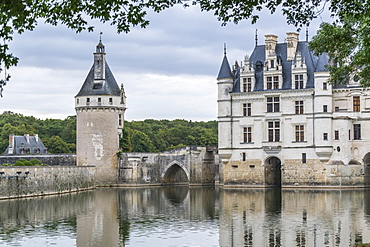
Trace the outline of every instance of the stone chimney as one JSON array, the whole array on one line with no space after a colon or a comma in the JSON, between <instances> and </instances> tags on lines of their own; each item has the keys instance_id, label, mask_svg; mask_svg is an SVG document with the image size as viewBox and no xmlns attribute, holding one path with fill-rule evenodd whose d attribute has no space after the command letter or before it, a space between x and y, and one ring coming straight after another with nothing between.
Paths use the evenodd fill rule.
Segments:
<instances>
[{"instance_id":1,"label":"stone chimney","mask_svg":"<svg viewBox=\"0 0 370 247\"><path fill-rule=\"evenodd\" d=\"M299 33L293 32L288 32L287 35L287 40L286 38L287 44L287 60L290 61L294 59L297 48L298 43L299 39Z\"/></svg>"},{"instance_id":2,"label":"stone chimney","mask_svg":"<svg viewBox=\"0 0 370 247\"><path fill-rule=\"evenodd\" d=\"M275 50L277 42L278 36L274 35L265 35L265 58L266 60L271 56L275 55Z\"/></svg>"},{"instance_id":3,"label":"stone chimney","mask_svg":"<svg viewBox=\"0 0 370 247\"><path fill-rule=\"evenodd\" d=\"M10 134L9 137L9 141L8 154L13 154L14 150L15 142L15 137L14 139L15 135L14 134Z\"/></svg>"},{"instance_id":4,"label":"stone chimney","mask_svg":"<svg viewBox=\"0 0 370 247\"><path fill-rule=\"evenodd\" d=\"M35 140L37 143L39 140L38 134L34 134Z\"/></svg>"},{"instance_id":5,"label":"stone chimney","mask_svg":"<svg viewBox=\"0 0 370 247\"><path fill-rule=\"evenodd\" d=\"M30 141L29 136L29 134L24 134L24 136L26 139L27 143L31 142Z\"/></svg>"}]
</instances>

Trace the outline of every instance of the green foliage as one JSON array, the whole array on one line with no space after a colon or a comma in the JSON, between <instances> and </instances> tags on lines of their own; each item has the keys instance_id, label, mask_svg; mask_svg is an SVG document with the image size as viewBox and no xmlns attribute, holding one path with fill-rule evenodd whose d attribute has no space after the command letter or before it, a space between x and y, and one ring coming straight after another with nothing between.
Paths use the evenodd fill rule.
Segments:
<instances>
[{"instance_id":1,"label":"green foliage","mask_svg":"<svg viewBox=\"0 0 370 247\"><path fill-rule=\"evenodd\" d=\"M4 113L0 114L0 153L4 152L7 147L9 143L9 135L11 134L20 135L29 134L31 135L38 134L44 144L49 150L51 152L57 153L58 151L69 152L76 152L76 116L70 116L63 120L57 119L49 119L43 120L30 116L23 116L22 114L14 113L9 111L5 111ZM58 142L59 147L54 147L55 144L51 144L53 145L52 151L45 141L48 142L52 136L59 136L64 142Z\"/></svg>"},{"instance_id":2,"label":"green foliage","mask_svg":"<svg viewBox=\"0 0 370 247\"><path fill-rule=\"evenodd\" d=\"M201 146L216 145L218 140L217 133L217 121L200 122L196 122L178 119L170 121L171 120L158 120L149 119L142 121L137 121L125 122L126 129L130 132L132 147L132 152L144 152L142 150L152 150L155 152L159 152L178 147L190 145L197 145ZM134 133L133 130L140 131ZM142 147L146 145L146 148Z\"/></svg>"},{"instance_id":3,"label":"green foliage","mask_svg":"<svg viewBox=\"0 0 370 247\"><path fill-rule=\"evenodd\" d=\"M34 165L42 165L42 162L38 159L31 159L30 162Z\"/></svg>"},{"instance_id":4,"label":"green foliage","mask_svg":"<svg viewBox=\"0 0 370 247\"><path fill-rule=\"evenodd\" d=\"M22 161L18 160L14 165L15 166L24 166L24 163Z\"/></svg>"},{"instance_id":5,"label":"green foliage","mask_svg":"<svg viewBox=\"0 0 370 247\"><path fill-rule=\"evenodd\" d=\"M343 85L349 83L351 80L358 81L365 86L370 86L370 18L369 14L370 8L370 2L357 0L353 1L335 1L337 5L332 5L332 11L335 11L337 17L333 23L322 23L317 34L310 43L309 47L317 54L327 53L331 59L332 64L327 68L331 72L330 83L337 85Z\"/></svg>"},{"instance_id":6,"label":"green foliage","mask_svg":"<svg viewBox=\"0 0 370 247\"><path fill-rule=\"evenodd\" d=\"M61 137L57 136L53 136L49 138L45 138L45 141L43 141L44 145L48 148L48 152L51 153L70 153L71 151L69 148L69 146Z\"/></svg>"},{"instance_id":7,"label":"green foliage","mask_svg":"<svg viewBox=\"0 0 370 247\"><path fill-rule=\"evenodd\" d=\"M181 119L171 120L158 120L148 119L143 121L137 121L125 122L125 124L120 141L120 152L159 152L167 150L174 147L193 145L205 146L212 145L217 145L217 121L199 122L189 121ZM8 145L9 134L22 135L26 133L32 134L37 133L50 153L68 153L75 152L76 148L76 116L70 116L63 120L57 119L50 119L42 120L10 112L4 112L0 117L0 149L3 153Z\"/></svg>"},{"instance_id":8,"label":"green foliage","mask_svg":"<svg viewBox=\"0 0 370 247\"><path fill-rule=\"evenodd\" d=\"M131 152L132 150L132 145L129 132L126 128L123 128L122 131L122 135L119 141L119 146L121 151L124 152Z\"/></svg>"},{"instance_id":9,"label":"green foliage","mask_svg":"<svg viewBox=\"0 0 370 247\"><path fill-rule=\"evenodd\" d=\"M23 162L24 166L33 166L33 164L29 161L25 161Z\"/></svg>"}]
</instances>

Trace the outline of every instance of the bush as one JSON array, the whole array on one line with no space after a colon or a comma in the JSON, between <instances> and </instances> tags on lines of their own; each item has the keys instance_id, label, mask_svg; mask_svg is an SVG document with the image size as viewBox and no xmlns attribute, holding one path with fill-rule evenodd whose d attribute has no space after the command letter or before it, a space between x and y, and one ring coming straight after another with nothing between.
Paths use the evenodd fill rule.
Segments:
<instances>
[{"instance_id":1,"label":"bush","mask_svg":"<svg viewBox=\"0 0 370 247\"><path fill-rule=\"evenodd\" d=\"M29 161L25 161L23 162L24 166L33 166L33 164Z\"/></svg>"},{"instance_id":2,"label":"bush","mask_svg":"<svg viewBox=\"0 0 370 247\"><path fill-rule=\"evenodd\" d=\"M31 159L30 162L34 165L42 165L42 162L38 159Z\"/></svg>"},{"instance_id":3,"label":"bush","mask_svg":"<svg viewBox=\"0 0 370 247\"><path fill-rule=\"evenodd\" d=\"M24 163L20 160L19 160L13 165L16 166L24 166Z\"/></svg>"},{"instance_id":4,"label":"bush","mask_svg":"<svg viewBox=\"0 0 370 247\"><path fill-rule=\"evenodd\" d=\"M24 163L24 162L29 160L24 159L20 159L17 161L20 161Z\"/></svg>"}]
</instances>

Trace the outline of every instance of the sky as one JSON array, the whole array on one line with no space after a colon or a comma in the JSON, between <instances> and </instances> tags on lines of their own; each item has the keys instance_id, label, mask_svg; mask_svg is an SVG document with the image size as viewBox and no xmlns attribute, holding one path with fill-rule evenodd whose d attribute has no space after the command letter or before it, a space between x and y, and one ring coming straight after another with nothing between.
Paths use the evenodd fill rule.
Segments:
<instances>
[{"instance_id":1,"label":"sky","mask_svg":"<svg viewBox=\"0 0 370 247\"><path fill-rule=\"evenodd\" d=\"M264 34L277 34L279 43L283 43L287 32L296 31L296 27L286 24L285 18L279 13L272 15L263 11L257 24L252 25L250 20L245 20L236 25L232 23L223 26L212 13L202 12L195 6L185 9L181 5L158 13L149 14L150 25L144 29L135 26L130 33L117 34L115 26L94 22L95 32L84 32L77 34L63 26L53 26L41 23L33 30L14 36L14 40L9 45L12 53L20 59L18 66L11 68L8 72L11 78L0 99L0 112L9 111L43 119L50 118L62 119L75 114L74 105L74 97L81 87L93 63L93 53L99 41L99 33L103 31L102 40L105 47L107 61L118 83L124 83L127 100L126 120L163 119L183 119L195 121L217 120L217 76L223 57L225 43L227 47L227 55L230 65L243 60L245 55L250 55L255 45L255 30L258 29L258 44L264 44ZM309 30L309 37L313 37L323 18L318 18L311 23ZM299 40L306 40L306 30L301 30Z\"/></svg>"}]
</instances>

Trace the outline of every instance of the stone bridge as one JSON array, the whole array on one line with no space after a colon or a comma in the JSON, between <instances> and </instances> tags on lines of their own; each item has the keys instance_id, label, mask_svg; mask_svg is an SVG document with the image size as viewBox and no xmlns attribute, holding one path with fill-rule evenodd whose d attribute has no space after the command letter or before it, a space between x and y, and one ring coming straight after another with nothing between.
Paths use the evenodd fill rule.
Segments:
<instances>
[{"instance_id":1,"label":"stone bridge","mask_svg":"<svg viewBox=\"0 0 370 247\"><path fill-rule=\"evenodd\" d=\"M218 163L215 157L216 149L215 147L203 147L189 146L161 153L126 153L122 154L119 165L119 183L128 185L169 184L184 184L195 185L214 184L218 179Z\"/></svg>"}]
</instances>

